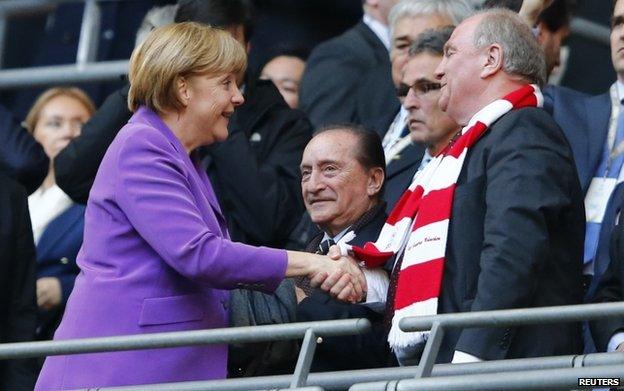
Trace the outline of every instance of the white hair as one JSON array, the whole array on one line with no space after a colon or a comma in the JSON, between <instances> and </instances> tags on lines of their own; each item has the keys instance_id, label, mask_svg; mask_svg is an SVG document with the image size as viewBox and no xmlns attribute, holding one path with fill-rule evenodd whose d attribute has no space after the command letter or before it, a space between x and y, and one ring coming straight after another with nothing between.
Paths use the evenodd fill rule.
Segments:
<instances>
[{"instance_id":1,"label":"white hair","mask_svg":"<svg viewBox=\"0 0 624 391\"><path fill-rule=\"evenodd\" d=\"M472 5L465 0L400 0L391 10L388 18L390 29L393 30L398 22L405 17L409 17L435 15L447 16L451 21L453 25L458 25L462 21L471 15L474 11Z\"/></svg>"}]
</instances>

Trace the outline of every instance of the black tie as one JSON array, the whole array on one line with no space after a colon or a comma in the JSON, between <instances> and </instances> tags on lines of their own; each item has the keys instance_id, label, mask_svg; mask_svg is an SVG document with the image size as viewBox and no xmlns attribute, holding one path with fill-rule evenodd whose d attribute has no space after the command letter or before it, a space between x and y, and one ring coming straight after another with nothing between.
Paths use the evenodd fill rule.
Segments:
<instances>
[{"instance_id":1,"label":"black tie","mask_svg":"<svg viewBox=\"0 0 624 391\"><path fill-rule=\"evenodd\" d=\"M320 244L319 242L318 250L318 254L326 255L328 253L329 249L331 246L335 245L335 243L333 239L329 238L330 239L323 240Z\"/></svg>"}]
</instances>

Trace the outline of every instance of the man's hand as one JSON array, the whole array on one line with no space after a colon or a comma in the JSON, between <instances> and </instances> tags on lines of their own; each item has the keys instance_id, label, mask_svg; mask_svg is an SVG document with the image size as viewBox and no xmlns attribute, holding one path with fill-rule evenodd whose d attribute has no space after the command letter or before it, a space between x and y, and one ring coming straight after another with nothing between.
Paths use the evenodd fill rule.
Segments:
<instances>
[{"instance_id":1,"label":"man's hand","mask_svg":"<svg viewBox=\"0 0 624 391\"><path fill-rule=\"evenodd\" d=\"M365 278L357 263L351 257L342 257L337 260L333 260L327 256L324 261L319 264L319 268L316 272L309 276L311 281L311 285L316 287L320 286L324 290L328 292L339 300L348 301L353 303L361 301L365 296L367 287Z\"/></svg>"},{"instance_id":2,"label":"man's hand","mask_svg":"<svg viewBox=\"0 0 624 391\"><path fill-rule=\"evenodd\" d=\"M519 16L531 27L535 26L538 18L541 12L549 6L551 5L554 0L523 0L522 6L519 12Z\"/></svg>"},{"instance_id":3,"label":"man's hand","mask_svg":"<svg viewBox=\"0 0 624 391\"><path fill-rule=\"evenodd\" d=\"M62 296L60 280L54 277L41 277L36 282L37 305L44 310L48 310L60 305Z\"/></svg>"}]
</instances>

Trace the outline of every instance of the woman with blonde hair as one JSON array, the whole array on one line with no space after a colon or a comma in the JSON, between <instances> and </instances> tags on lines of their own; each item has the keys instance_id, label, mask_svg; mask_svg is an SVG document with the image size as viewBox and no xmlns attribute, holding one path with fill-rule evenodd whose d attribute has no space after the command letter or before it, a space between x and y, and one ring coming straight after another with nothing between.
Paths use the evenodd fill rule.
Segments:
<instances>
[{"instance_id":1,"label":"woman with blonde hair","mask_svg":"<svg viewBox=\"0 0 624 391\"><path fill-rule=\"evenodd\" d=\"M244 49L227 32L195 23L187 22L156 28L133 53L130 62L128 104L134 115L122 129L106 152L90 194L85 219L85 237L78 261L81 271L54 339L67 339L227 327L228 290L242 287L272 292L286 276L307 276L337 297L348 300L359 300L365 290L361 272L356 265L345 258L334 260L326 256L251 246L230 241L224 218L209 180L194 157L193 151L198 147L225 140L229 117L243 100L235 79L247 67ZM226 376L227 345L212 345L167 349L57 356L47 358L36 387L40 390L147 384L222 378Z\"/></svg>"},{"instance_id":2,"label":"woman with blonde hair","mask_svg":"<svg viewBox=\"0 0 624 391\"><path fill-rule=\"evenodd\" d=\"M50 160L50 164L47 176L41 185L28 199L32 230L37 252L37 271L36 292L38 309L37 330L37 339L47 339L51 338L63 312L64 306L73 287L75 278L79 270L76 264L76 257L82 242L84 222L84 206L76 204L56 185L53 161L57 154L74 138L80 134L82 126L93 114L95 108L90 98L80 89L73 87L56 87L47 90L39 96L27 115L23 125L43 147Z\"/></svg>"}]
</instances>

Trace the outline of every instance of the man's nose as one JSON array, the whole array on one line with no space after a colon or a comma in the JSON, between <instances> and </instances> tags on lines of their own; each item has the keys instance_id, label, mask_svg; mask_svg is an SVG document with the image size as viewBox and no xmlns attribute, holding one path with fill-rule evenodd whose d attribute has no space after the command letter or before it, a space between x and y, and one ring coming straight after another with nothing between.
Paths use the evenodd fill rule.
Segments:
<instances>
[{"instance_id":1,"label":"man's nose","mask_svg":"<svg viewBox=\"0 0 624 391\"><path fill-rule=\"evenodd\" d=\"M416 94L412 88L410 88L404 101L404 106L408 111L420 108L420 103L418 98Z\"/></svg>"},{"instance_id":2,"label":"man's nose","mask_svg":"<svg viewBox=\"0 0 624 391\"><path fill-rule=\"evenodd\" d=\"M446 60L443 56L443 58L436 68L434 72L435 76L437 80L441 80L445 73L444 70Z\"/></svg>"}]
</instances>

